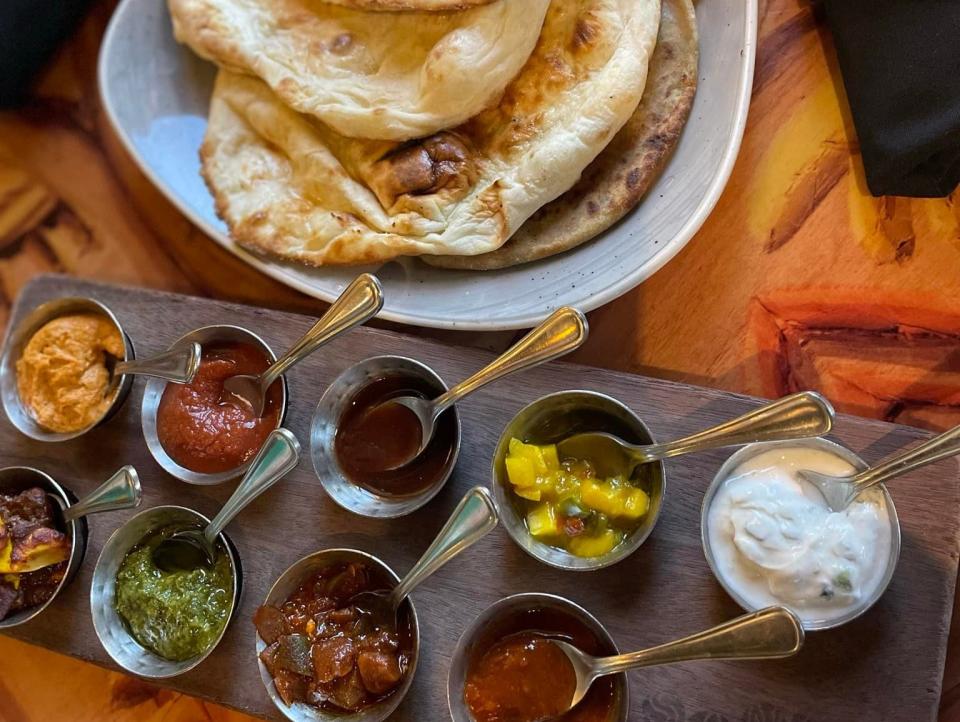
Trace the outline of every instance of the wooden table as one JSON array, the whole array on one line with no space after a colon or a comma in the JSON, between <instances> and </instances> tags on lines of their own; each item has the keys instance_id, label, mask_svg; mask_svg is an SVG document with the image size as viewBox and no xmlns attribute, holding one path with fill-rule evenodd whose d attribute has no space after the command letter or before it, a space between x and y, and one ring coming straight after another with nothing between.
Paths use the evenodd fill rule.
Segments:
<instances>
[{"instance_id":1,"label":"wooden table","mask_svg":"<svg viewBox=\"0 0 960 722\"><path fill-rule=\"evenodd\" d=\"M868 196L829 36L803 0L761 0L760 38L751 115L737 167L713 215L681 254L641 287L591 315L592 341L577 361L770 397L800 387L821 389L843 411L939 429L960 423L960 192L936 201ZM10 302L27 279L47 270L315 313L323 306L256 273L201 235L149 185L111 135L98 104L95 79L96 51L114 1L101 0L43 75L30 108L0 115L0 323L5 323ZM247 720L242 715L5 638L0 638L0 721L15 722L58 720ZM953 630L943 688L941 721L960 722L960 639ZM422 333L469 345L503 348L514 334Z\"/></svg>"}]
</instances>

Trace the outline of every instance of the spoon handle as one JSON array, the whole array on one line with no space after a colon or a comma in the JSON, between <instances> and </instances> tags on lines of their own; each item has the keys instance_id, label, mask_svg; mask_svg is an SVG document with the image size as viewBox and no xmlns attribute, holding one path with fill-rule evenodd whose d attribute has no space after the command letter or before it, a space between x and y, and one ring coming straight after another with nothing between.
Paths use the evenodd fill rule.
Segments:
<instances>
[{"instance_id":1,"label":"spoon handle","mask_svg":"<svg viewBox=\"0 0 960 722\"><path fill-rule=\"evenodd\" d=\"M155 377L176 383L188 383L192 381L199 367L201 358L201 345L194 342L185 345L176 347L151 357L143 359L134 359L117 362L114 367L114 376L131 374Z\"/></svg>"},{"instance_id":2,"label":"spoon handle","mask_svg":"<svg viewBox=\"0 0 960 722\"><path fill-rule=\"evenodd\" d=\"M65 521L69 522L92 513L122 510L136 507L140 504L142 496L138 474L133 466L127 465L120 469L98 488L64 511L63 516Z\"/></svg>"},{"instance_id":3,"label":"spoon handle","mask_svg":"<svg viewBox=\"0 0 960 722\"><path fill-rule=\"evenodd\" d=\"M723 624L679 640L637 652L596 659L593 665L593 678L633 669L685 661L711 659L762 659L787 657L796 653L802 647L804 636L802 625L792 612L783 607L776 606L738 617Z\"/></svg>"},{"instance_id":4,"label":"spoon handle","mask_svg":"<svg viewBox=\"0 0 960 722\"><path fill-rule=\"evenodd\" d=\"M634 448L645 463L703 450L766 441L786 440L819 436L831 431L835 411L828 401L816 392L806 391L787 396L746 414L709 429L674 441Z\"/></svg>"},{"instance_id":5,"label":"spoon handle","mask_svg":"<svg viewBox=\"0 0 960 722\"><path fill-rule=\"evenodd\" d=\"M489 383L512 373L532 367L562 356L579 347L586 340L588 333L588 323L581 311L571 307L560 307L512 347L488 365L446 392L433 401L433 414L434 418L462 398Z\"/></svg>"},{"instance_id":6,"label":"spoon handle","mask_svg":"<svg viewBox=\"0 0 960 722\"><path fill-rule=\"evenodd\" d=\"M960 454L960 426L957 426L909 450L849 478L849 482L855 486L858 493L870 487L931 463Z\"/></svg>"},{"instance_id":7,"label":"spoon handle","mask_svg":"<svg viewBox=\"0 0 960 722\"><path fill-rule=\"evenodd\" d=\"M495 528L498 522L496 508L488 490L479 486L471 489L459 503L450 518L428 549L390 594L389 601L395 610L405 597L412 592L415 587L449 561Z\"/></svg>"},{"instance_id":8,"label":"spoon handle","mask_svg":"<svg viewBox=\"0 0 960 722\"><path fill-rule=\"evenodd\" d=\"M300 444L294 435L286 429L280 428L271 432L260 451L251 464L239 486L204 531L204 535L211 545L221 532L237 514L259 495L268 489L297 465L300 453Z\"/></svg>"},{"instance_id":9,"label":"spoon handle","mask_svg":"<svg viewBox=\"0 0 960 722\"><path fill-rule=\"evenodd\" d=\"M365 273L356 278L333 303L324 315L282 356L264 372L261 382L262 389L266 389L287 370L339 334L366 322L379 312L383 304L383 297L380 282L375 276Z\"/></svg>"}]
</instances>

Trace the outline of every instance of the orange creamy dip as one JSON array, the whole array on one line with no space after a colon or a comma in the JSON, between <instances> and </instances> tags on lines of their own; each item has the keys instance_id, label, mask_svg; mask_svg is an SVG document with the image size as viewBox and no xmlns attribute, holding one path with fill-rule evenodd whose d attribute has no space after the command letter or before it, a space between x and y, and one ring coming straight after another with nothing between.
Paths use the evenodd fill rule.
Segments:
<instances>
[{"instance_id":1,"label":"orange creamy dip","mask_svg":"<svg viewBox=\"0 0 960 722\"><path fill-rule=\"evenodd\" d=\"M86 313L61 316L48 322L32 335L16 365L18 390L21 400L38 424L51 431L65 433L78 431L98 421L108 410L113 399L110 389L111 376L106 363L106 355L124 359L125 351L122 335L107 317Z\"/></svg>"}]
</instances>

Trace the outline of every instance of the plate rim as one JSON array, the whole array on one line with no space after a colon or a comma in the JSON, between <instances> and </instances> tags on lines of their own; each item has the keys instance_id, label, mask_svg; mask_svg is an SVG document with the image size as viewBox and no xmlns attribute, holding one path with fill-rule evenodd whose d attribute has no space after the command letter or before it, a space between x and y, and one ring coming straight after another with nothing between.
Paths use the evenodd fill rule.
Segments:
<instances>
[{"instance_id":1,"label":"plate rim","mask_svg":"<svg viewBox=\"0 0 960 722\"><path fill-rule=\"evenodd\" d=\"M696 207L678 231L652 257L599 292L572 305L587 313L611 302L635 288L659 270L682 250L702 226L717 204L732 173L741 146L749 112L755 66L758 26L758 0L745 0L745 31L736 98L735 123L727 138L718 169ZM105 92L107 68L106 58L115 39L120 18L136 0L122 0L111 15L97 57L97 90L101 105L111 129L139 170L168 201L212 242L270 278L310 297L329 303L337 297L301 280L287 270L288 262L263 259L244 249L200 215L146 163L117 117L113 106ZM549 308L540 313L526 313L497 320L444 320L436 316L394 311L386 304L378 315L379 319L417 327L465 331L504 331L530 328L536 325L551 312Z\"/></svg>"}]
</instances>

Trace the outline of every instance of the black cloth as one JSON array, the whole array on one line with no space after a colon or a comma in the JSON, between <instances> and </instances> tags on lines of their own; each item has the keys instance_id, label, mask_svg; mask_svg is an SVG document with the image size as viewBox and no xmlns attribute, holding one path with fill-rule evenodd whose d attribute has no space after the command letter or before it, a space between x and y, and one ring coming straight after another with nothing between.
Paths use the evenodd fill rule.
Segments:
<instances>
[{"instance_id":1,"label":"black cloth","mask_svg":"<svg viewBox=\"0 0 960 722\"><path fill-rule=\"evenodd\" d=\"M948 196L960 182L960 0L823 0L826 18L834 38L840 67L859 141L869 189L875 195L896 195L922 197Z\"/></svg>"},{"instance_id":2,"label":"black cloth","mask_svg":"<svg viewBox=\"0 0 960 722\"><path fill-rule=\"evenodd\" d=\"M24 101L34 78L59 45L72 30L91 0L0 0L0 108L12 107Z\"/></svg>"}]
</instances>

